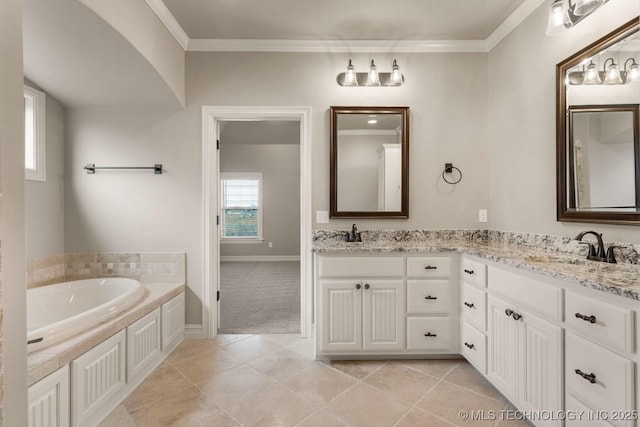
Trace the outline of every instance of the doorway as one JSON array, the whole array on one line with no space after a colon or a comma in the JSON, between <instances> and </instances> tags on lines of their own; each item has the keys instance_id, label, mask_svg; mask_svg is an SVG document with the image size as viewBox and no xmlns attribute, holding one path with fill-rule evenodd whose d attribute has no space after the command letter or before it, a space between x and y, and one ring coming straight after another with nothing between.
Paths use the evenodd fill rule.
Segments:
<instances>
[{"instance_id":1,"label":"doorway","mask_svg":"<svg viewBox=\"0 0 640 427\"><path fill-rule=\"evenodd\" d=\"M311 144L310 122L311 109L307 107L203 107L203 252L202 325L202 338L212 338L217 334L219 321L219 303L217 299L220 285L220 228L217 217L220 210L220 156L217 148L222 124L228 122L281 121L293 121L299 123L299 160L300 170L299 229L290 231L299 233L299 259L300 332L302 337L311 337L313 313L312 308L311 251Z\"/></svg>"},{"instance_id":2,"label":"doorway","mask_svg":"<svg viewBox=\"0 0 640 427\"><path fill-rule=\"evenodd\" d=\"M300 122L284 120L261 120L257 121L220 121L219 126L220 215L219 314L218 334L253 334L300 333Z\"/></svg>"}]
</instances>

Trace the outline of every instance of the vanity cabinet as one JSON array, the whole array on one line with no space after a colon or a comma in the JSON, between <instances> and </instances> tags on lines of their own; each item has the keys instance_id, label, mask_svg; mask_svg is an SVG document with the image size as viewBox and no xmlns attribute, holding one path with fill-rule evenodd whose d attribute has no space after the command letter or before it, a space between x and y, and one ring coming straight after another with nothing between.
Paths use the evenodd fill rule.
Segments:
<instances>
[{"instance_id":1,"label":"vanity cabinet","mask_svg":"<svg viewBox=\"0 0 640 427\"><path fill-rule=\"evenodd\" d=\"M436 254L427 256L369 255L316 255L316 354L322 356L409 354L458 354L459 333L457 303L458 299L457 287L452 280L452 271L456 265L454 256Z\"/></svg>"},{"instance_id":2,"label":"vanity cabinet","mask_svg":"<svg viewBox=\"0 0 640 427\"><path fill-rule=\"evenodd\" d=\"M545 305L535 306L530 303L538 298L531 296L541 291L535 286L525 289L538 281L531 278L490 266L488 270L488 285L489 293L487 302L488 318L488 357L487 378L522 411L559 411L563 409L562 379L563 375L563 328L554 322L545 319L543 314L533 309L538 307L542 313L559 315L553 300L547 300ZM562 421L558 419L536 421L539 426L562 426ZM562 289L559 294L552 286L540 283L550 293L548 295L560 297ZM503 294L517 295L516 300ZM527 307L521 302L529 301Z\"/></svg>"},{"instance_id":3,"label":"vanity cabinet","mask_svg":"<svg viewBox=\"0 0 640 427\"><path fill-rule=\"evenodd\" d=\"M483 374L486 374L487 345L486 328L487 318L486 297L486 264L463 255L461 262L459 310L461 314L460 343L460 352L471 364Z\"/></svg>"}]
</instances>

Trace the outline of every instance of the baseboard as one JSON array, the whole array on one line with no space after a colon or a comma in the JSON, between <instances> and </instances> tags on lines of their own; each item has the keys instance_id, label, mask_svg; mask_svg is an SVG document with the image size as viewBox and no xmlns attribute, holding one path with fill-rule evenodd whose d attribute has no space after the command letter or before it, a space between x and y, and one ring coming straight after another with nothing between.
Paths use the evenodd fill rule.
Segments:
<instances>
[{"instance_id":1,"label":"baseboard","mask_svg":"<svg viewBox=\"0 0 640 427\"><path fill-rule=\"evenodd\" d=\"M185 327L185 331L184 335L185 339L204 339L202 325L200 324L186 324Z\"/></svg>"},{"instance_id":2,"label":"baseboard","mask_svg":"<svg viewBox=\"0 0 640 427\"><path fill-rule=\"evenodd\" d=\"M300 256L220 256L220 262L300 262Z\"/></svg>"}]
</instances>

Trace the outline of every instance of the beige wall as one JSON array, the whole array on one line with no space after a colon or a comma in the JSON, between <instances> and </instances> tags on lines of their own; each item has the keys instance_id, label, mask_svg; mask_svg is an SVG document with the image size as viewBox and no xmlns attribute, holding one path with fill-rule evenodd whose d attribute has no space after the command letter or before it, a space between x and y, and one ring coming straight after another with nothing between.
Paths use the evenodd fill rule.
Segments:
<instances>
[{"instance_id":1,"label":"beige wall","mask_svg":"<svg viewBox=\"0 0 640 427\"><path fill-rule=\"evenodd\" d=\"M636 243L640 242L640 231L637 227L556 222L555 95L555 68L556 64L640 14L640 1L612 1L569 31L553 37L546 36L547 4L543 4L489 54L490 139L489 155L491 201L490 212L491 228L502 230L575 236L581 230L593 229L604 233L605 240Z\"/></svg>"},{"instance_id":2,"label":"beige wall","mask_svg":"<svg viewBox=\"0 0 640 427\"><path fill-rule=\"evenodd\" d=\"M0 192L2 199L0 206L0 227L2 242L0 252L1 266L0 287L0 425L13 426L27 426L26 355L26 311L24 235L24 126L22 52L22 24L20 0L5 0L0 15L0 98L0 180Z\"/></svg>"},{"instance_id":3,"label":"beige wall","mask_svg":"<svg viewBox=\"0 0 640 427\"><path fill-rule=\"evenodd\" d=\"M109 24L137 49L140 53L156 70L170 88L182 106L185 102L185 80L184 51L144 0L113 0L109 1L93 0L79 0Z\"/></svg>"},{"instance_id":4,"label":"beige wall","mask_svg":"<svg viewBox=\"0 0 640 427\"><path fill-rule=\"evenodd\" d=\"M30 259L64 253L64 247L64 119L64 108L52 95L46 94L45 142L46 166L46 181L25 180L25 218L26 258ZM33 82L25 81L29 85L34 86Z\"/></svg>"}]
</instances>

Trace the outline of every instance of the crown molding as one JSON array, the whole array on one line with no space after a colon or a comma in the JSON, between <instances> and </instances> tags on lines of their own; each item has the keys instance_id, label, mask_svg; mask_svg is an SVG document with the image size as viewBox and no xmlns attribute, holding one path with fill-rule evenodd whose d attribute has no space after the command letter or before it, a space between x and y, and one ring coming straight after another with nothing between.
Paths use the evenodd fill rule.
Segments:
<instances>
[{"instance_id":1,"label":"crown molding","mask_svg":"<svg viewBox=\"0 0 640 427\"><path fill-rule=\"evenodd\" d=\"M486 45L484 40L341 40L308 40L244 39L190 39L188 44L187 51L202 52L275 52L298 53L323 53L327 52L342 53L398 52L415 53L450 52L486 52Z\"/></svg>"},{"instance_id":2,"label":"crown molding","mask_svg":"<svg viewBox=\"0 0 640 427\"><path fill-rule=\"evenodd\" d=\"M484 53L489 52L546 0L526 0L491 34L485 40L291 40L269 39L190 39L186 33L166 6L162 0L145 0L161 21L185 51L194 52L271 52L294 53L387 53Z\"/></svg>"},{"instance_id":3,"label":"crown molding","mask_svg":"<svg viewBox=\"0 0 640 427\"><path fill-rule=\"evenodd\" d=\"M172 35L182 48L186 51L189 43L189 37L170 11L166 6L163 0L145 0L147 4L158 17L162 23Z\"/></svg>"}]
</instances>

